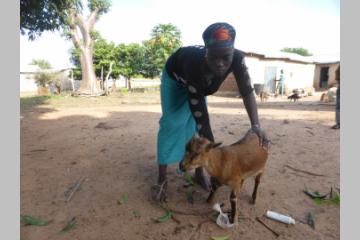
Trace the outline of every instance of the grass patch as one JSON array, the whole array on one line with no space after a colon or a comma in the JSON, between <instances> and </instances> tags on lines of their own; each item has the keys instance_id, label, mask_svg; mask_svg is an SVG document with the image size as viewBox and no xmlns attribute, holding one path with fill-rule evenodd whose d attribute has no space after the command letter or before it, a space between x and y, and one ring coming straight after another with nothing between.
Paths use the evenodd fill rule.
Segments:
<instances>
[{"instance_id":1,"label":"grass patch","mask_svg":"<svg viewBox=\"0 0 360 240\"><path fill-rule=\"evenodd\" d=\"M331 198L324 199L316 198L313 199L314 201L317 205L326 204L331 204L340 205L340 196L336 191Z\"/></svg>"},{"instance_id":2,"label":"grass patch","mask_svg":"<svg viewBox=\"0 0 360 240\"><path fill-rule=\"evenodd\" d=\"M30 107L34 107L36 106L45 104L49 102L49 99L52 97L49 95L45 95L47 96L39 96L21 97L20 100L20 107L23 108Z\"/></svg>"}]
</instances>

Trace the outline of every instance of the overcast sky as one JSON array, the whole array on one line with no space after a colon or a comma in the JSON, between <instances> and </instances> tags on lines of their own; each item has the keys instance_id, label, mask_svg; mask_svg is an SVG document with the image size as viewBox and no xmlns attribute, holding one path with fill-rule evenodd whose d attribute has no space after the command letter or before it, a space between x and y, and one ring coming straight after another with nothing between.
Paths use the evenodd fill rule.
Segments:
<instances>
[{"instance_id":1,"label":"overcast sky","mask_svg":"<svg viewBox=\"0 0 360 240\"><path fill-rule=\"evenodd\" d=\"M113 0L111 10L100 18L95 27L105 39L117 43L140 43L144 40L149 39L151 30L154 26L160 23L165 24L170 23L178 27L182 34L183 45L203 44L201 36L205 28L214 22L225 21L234 26L237 32L235 47L245 51L253 51L261 53L277 51L284 47L302 47L307 49L315 55L333 55L340 56L340 0L251 0L247 1L237 0L223 0L219 1L207 0L183 0L179 1L163 0ZM56 68L62 68L70 65L69 50L72 46L72 42L60 37L60 33L55 32L44 32L40 38L35 41L28 41L26 36L20 36L20 68L22 68L33 59L46 59Z\"/></svg>"}]
</instances>

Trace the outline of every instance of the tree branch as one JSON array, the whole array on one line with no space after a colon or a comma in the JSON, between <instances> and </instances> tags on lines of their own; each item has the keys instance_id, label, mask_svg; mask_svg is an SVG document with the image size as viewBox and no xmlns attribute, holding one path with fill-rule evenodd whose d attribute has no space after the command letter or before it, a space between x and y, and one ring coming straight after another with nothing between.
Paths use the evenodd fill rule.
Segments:
<instances>
[{"instance_id":1,"label":"tree branch","mask_svg":"<svg viewBox=\"0 0 360 240\"><path fill-rule=\"evenodd\" d=\"M89 33L87 25L87 23L81 15L77 13L74 14L75 18L75 20L79 23L75 25L78 26L82 35L84 43L84 46L88 46L89 40Z\"/></svg>"},{"instance_id":2,"label":"tree branch","mask_svg":"<svg viewBox=\"0 0 360 240\"><path fill-rule=\"evenodd\" d=\"M95 10L91 12L90 16L89 16L87 21L88 29L89 31L93 29L96 19L98 12L99 12L99 8L95 8Z\"/></svg>"}]
</instances>

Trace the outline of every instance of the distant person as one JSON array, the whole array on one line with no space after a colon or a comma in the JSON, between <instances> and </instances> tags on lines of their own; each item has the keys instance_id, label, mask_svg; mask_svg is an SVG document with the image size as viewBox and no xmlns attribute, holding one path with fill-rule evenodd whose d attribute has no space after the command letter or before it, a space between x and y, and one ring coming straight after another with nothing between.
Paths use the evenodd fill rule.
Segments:
<instances>
[{"instance_id":1,"label":"distant person","mask_svg":"<svg viewBox=\"0 0 360 240\"><path fill-rule=\"evenodd\" d=\"M268 142L266 134L260 126L256 102L246 65L245 65L243 52L234 48L235 30L232 26L226 23L215 23L206 28L202 36L206 46L192 46L182 47L169 57L164 68L161 79L161 98L162 116L159 122L160 126L157 141L157 161L159 169L158 182L152 188L152 197L161 202L166 201L167 193L167 168L169 164L179 163L184 157L186 143L191 139L196 132L214 142L214 137L211 129L208 111L205 97L216 92L229 73L233 72L240 93L250 121L252 130L259 136L259 144L266 149ZM205 189L210 191L210 180L203 168L198 167L195 171L195 181Z\"/></svg>"},{"instance_id":2,"label":"distant person","mask_svg":"<svg viewBox=\"0 0 360 240\"><path fill-rule=\"evenodd\" d=\"M278 94L282 95L284 94L285 82L285 77L283 69L281 69L280 72L279 80L278 81L277 90Z\"/></svg>"},{"instance_id":3,"label":"distant person","mask_svg":"<svg viewBox=\"0 0 360 240\"><path fill-rule=\"evenodd\" d=\"M336 101L335 114L335 118L336 124L331 127L331 129L340 129L340 65L339 65L335 72L335 80L336 80L338 84L336 92Z\"/></svg>"}]
</instances>

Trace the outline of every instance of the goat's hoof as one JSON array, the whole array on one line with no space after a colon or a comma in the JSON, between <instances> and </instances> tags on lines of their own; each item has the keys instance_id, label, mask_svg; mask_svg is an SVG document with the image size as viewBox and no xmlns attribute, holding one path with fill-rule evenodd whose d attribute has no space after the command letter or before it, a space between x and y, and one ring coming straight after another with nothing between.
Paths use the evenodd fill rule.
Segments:
<instances>
[{"instance_id":1,"label":"goat's hoof","mask_svg":"<svg viewBox=\"0 0 360 240\"><path fill-rule=\"evenodd\" d=\"M256 199L251 199L250 202L252 205L255 205L256 201Z\"/></svg>"}]
</instances>

